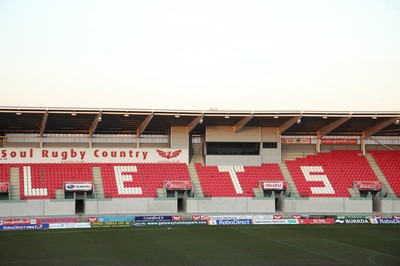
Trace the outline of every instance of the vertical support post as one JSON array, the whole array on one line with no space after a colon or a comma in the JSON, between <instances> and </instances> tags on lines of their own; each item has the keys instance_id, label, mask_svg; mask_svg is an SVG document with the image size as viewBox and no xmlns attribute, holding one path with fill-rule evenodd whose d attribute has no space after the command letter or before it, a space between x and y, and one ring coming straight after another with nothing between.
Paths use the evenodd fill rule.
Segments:
<instances>
[{"instance_id":1,"label":"vertical support post","mask_svg":"<svg viewBox=\"0 0 400 266\"><path fill-rule=\"evenodd\" d=\"M363 134L362 134L360 143L361 147L360 146L363 155L365 156L366 152L365 141L365 134L363 131Z\"/></svg>"}]
</instances>

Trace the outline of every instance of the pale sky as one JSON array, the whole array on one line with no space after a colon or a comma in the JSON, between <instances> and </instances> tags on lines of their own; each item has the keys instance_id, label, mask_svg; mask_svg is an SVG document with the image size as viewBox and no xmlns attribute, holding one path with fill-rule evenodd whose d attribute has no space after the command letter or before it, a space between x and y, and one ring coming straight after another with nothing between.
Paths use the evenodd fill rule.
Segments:
<instances>
[{"instance_id":1,"label":"pale sky","mask_svg":"<svg viewBox=\"0 0 400 266\"><path fill-rule=\"evenodd\" d=\"M118 1L0 0L0 106L159 109L207 110L211 108L222 110L270 111L277 110L356 111L400 111L400 0L314 0L258 0L209 0L196 1L156 0Z\"/></svg>"}]
</instances>

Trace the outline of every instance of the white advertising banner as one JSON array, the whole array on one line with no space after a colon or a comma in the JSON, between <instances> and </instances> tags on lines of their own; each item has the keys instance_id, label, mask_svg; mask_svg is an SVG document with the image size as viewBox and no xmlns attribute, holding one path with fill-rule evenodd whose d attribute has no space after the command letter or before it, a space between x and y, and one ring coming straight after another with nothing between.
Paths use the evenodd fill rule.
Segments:
<instances>
[{"instance_id":1,"label":"white advertising banner","mask_svg":"<svg viewBox=\"0 0 400 266\"><path fill-rule=\"evenodd\" d=\"M91 224L90 222L87 222L83 223L73 223L55 224L49 224L49 229L72 229L87 228L91 228Z\"/></svg>"},{"instance_id":2,"label":"white advertising banner","mask_svg":"<svg viewBox=\"0 0 400 266\"><path fill-rule=\"evenodd\" d=\"M81 191L92 191L93 189L93 184L91 183L78 183L74 182L76 183L65 183L64 186L64 190L68 192Z\"/></svg>"},{"instance_id":3,"label":"white advertising banner","mask_svg":"<svg viewBox=\"0 0 400 266\"><path fill-rule=\"evenodd\" d=\"M253 219L253 224L299 224L299 223L297 219L288 219L270 220L259 220Z\"/></svg>"},{"instance_id":4,"label":"white advertising banner","mask_svg":"<svg viewBox=\"0 0 400 266\"><path fill-rule=\"evenodd\" d=\"M151 148L147 149L141 148L139 149L119 148L39 148L2 148L0 151L0 163L105 163L164 163L188 163L188 149L159 149Z\"/></svg>"}]
</instances>

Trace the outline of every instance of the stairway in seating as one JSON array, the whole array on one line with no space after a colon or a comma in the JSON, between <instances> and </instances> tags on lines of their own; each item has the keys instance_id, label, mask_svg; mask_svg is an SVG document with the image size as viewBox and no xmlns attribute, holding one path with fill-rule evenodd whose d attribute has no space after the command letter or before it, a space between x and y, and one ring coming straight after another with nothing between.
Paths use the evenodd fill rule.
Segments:
<instances>
[{"instance_id":1,"label":"stairway in seating","mask_svg":"<svg viewBox=\"0 0 400 266\"><path fill-rule=\"evenodd\" d=\"M63 189L55 189L55 195L56 199L64 199L65 195L64 197L64 193Z\"/></svg>"},{"instance_id":2,"label":"stairway in seating","mask_svg":"<svg viewBox=\"0 0 400 266\"><path fill-rule=\"evenodd\" d=\"M92 175L94 183L95 195L96 198L104 199L104 191L102 179L101 168L99 167L92 167Z\"/></svg>"},{"instance_id":3,"label":"stairway in seating","mask_svg":"<svg viewBox=\"0 0 400 266\"><path fill-rule=\"evenodd\" d=\"M375 173L379 181L381 181L383 186L387 189L389 198L396 198L396 195L392 188L388 182L382 171L379 167L372 155L370 153L366 153L366 155L365 156L371 167Z\"/></svg>"},{"instance_id":4,"label":"stairway in seating","mask_svg":"<svg viewBox=\"0 0 400 266\"><path fill-rule=\"evenodd\" d=\"M193 184L195 195L195 196L199 198L203 198L205 196L204 195L200 182L197 171L195 165L196 163L200 163L204 165L202 155L193 155L192 159L189 165L188 166L189 173Z\"/></svg>"},{"instance_id":5,"label":"stairway in seating","mask_svg":"<svg viewBox=\"0 0 400 266\"><path fill-rule=\"evenodd\" d=\"M20 200L20 171L19 167L10 167L10 199L13 200Z\"/></svg>"},{"instance_id":6,"label":"stairway in seating","mask_svg":"<svg viewBox=\"0 0 400 266\"><path fill-rule=\"evenodd\" d=\"M287 160L295 160L295 159L300 157L303 158L303 153L299 154L292 154L282 155L282 163L279 165L282 173L291 190L291 196L294 197L299 197L300 194L299 193L295 184L288 168L285 162Z\"/></svg>"},{"instance_id":7,"label":"stairway in seating","mask_svg":"<svg viewBox=\"0 0 400 266\"><path fill-rule=\"evenodd\" d=\"M157 188L157 194L158 198L165 198L167 197L166 193L165 188L161 187L163 188Z\"/></svg>"},{"instance_id":8,"label":"stairway in seating","mask_svg":"<svg viewBox=\"0 0 400 266\"><path fill-rule=\"evenodd\" d=\"M348 188L349 194L350 192L350 197L353 198L357 198L361 197L359 195L359 192L358 194L356 190L355 192L355 188Z\"/></svg>"}]
</instances>

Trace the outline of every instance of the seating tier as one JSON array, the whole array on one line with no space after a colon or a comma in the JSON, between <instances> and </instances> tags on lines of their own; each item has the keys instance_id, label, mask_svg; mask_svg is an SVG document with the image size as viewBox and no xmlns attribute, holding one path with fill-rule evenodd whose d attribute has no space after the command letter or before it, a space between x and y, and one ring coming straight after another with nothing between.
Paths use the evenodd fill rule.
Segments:
<instances>
[{"instance_id":1,"label":"seating tier","mask_svg":"<svg viewBox=\"0 0 400 266\"><path fill-rule=\"evenodd\" d=\"M203 191L205 197L254 197L254 193L253 188L259 187L259 181L274 180L284 181L284 178L278 164L274 163L266 163L259 166L204 166L197 162L196 168Z\"/></svg>"},{"instance_id":2,"label":"seating tier","mask_svg":"<svg viewBox=\"0 0 400 266\"><path fill-rule=\"evenodd\" d=\"M137 163L135 164L100 164L105 198L133 198L137 197L152 198L157 197L157 188L163 188L163 181L191 181L187 165L183 163Z\"/></svg>"},{"instance_id":3,"label":"seating tier","mask_svg":"<svg viewBox=\"0 0 400 266\"><path fill-rule=\"evenodd\" d=\"M63 183L65 182L84 181L93 182L92 173L92 168L90 164L38 164L29 164L17 165L20 169L20 197L22 200L31 199L55 199L55 189L63 189Z\"/></svg>"},{"instance_id":4,"label":"seating tier","mask_svg":"<svg viewBox=\"0 0 400 266\"><path fill-rule=\"evenodd\" d=\"M374 158L393 190L398 197L400 197L400 151L398 150L392 151L388 150L380 151L368 151Z\"/></svg>"},{"instance_id":5,"label":"seating tier","mask_svg":"<svg viewBox=\"0 0 400 266\"><path fill-rule=\"evenodd\" d=\"M378 181L377 177L366 159L359 151L339 150L341 151L323 152L316 155L307 156L306 158L298 158L295 160L288 160L285 162L299 192L301 197L350 197L349 188L353 187L353 181Z\"/></svg>"}]
</instances>

